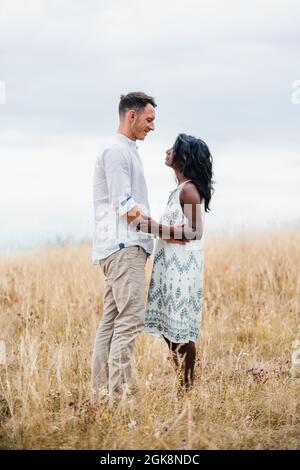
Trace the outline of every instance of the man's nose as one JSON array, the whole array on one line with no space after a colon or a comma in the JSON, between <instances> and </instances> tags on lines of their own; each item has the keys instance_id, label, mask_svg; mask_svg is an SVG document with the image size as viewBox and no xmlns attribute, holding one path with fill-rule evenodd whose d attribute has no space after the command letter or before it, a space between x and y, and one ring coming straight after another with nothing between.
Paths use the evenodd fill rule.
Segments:
<instances>
[{"instance_id":1,"label":"man's nose","mask_svg":"<svg viewBox=\"0 0 300 470\"><path fill-rule=\"evenodd\" d=\"M154 131L155 127L153 122L152 123L151 122L149 126L150 130Z\"/></svg>"}]
</instances>

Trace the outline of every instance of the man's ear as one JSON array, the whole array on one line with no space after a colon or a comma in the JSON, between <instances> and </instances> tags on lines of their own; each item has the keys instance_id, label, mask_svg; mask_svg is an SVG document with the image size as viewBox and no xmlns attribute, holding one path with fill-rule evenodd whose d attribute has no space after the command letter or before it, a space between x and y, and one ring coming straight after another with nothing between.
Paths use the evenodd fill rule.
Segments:
<instances>
[{"instance_id":1,"label":"man's ear","mask_svg":"<svg viewBox=\"0 0 300 470\"><path fill-rule=\"evenodd\" d=\"M132 122L135 120L136 116L136 111L134 110L129 110L128 115L129 121Z\"/></svg>"}]
</instances>

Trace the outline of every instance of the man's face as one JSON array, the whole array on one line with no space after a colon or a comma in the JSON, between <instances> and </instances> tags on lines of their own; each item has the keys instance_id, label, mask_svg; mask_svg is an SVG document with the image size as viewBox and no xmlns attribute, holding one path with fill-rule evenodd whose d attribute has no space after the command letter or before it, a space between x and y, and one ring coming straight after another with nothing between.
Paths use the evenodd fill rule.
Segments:
<instances>
[{"instance_id":1,"label":"man's face","mask_svg":"<svg viewBox=\"0 0 300 470\"><path fill-rule=\"evenodd\" d=\"M144 109L139 111L131 111L132 115L131 126L132 132L137 140L144 140L149 131L154 131L155 109L149 102Z\"/></svg>"}]
</instances>

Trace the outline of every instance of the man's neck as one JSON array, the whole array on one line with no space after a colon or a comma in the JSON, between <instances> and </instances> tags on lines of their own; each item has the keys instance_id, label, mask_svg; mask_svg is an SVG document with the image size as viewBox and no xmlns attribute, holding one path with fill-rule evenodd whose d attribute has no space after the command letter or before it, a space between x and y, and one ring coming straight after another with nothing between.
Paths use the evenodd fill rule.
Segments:
<instances>
[{"instance_id":1,"label":"man's neck","mask_svg":"<svg viewBox=\"0 0 300 470\"><path fill-rule=\"evenodd\" d=\"M119 127L117 131L118 133L123 135L133 141L136 141L136 139L132 134L131 132L127 130L120 126Z\"/></svg>"}]
</instances>

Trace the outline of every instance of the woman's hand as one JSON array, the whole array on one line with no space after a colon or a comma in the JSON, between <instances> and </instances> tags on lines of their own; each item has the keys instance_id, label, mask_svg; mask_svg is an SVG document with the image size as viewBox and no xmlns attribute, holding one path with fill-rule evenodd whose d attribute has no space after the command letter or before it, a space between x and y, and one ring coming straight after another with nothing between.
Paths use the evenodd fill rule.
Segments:
<instances>
[{"instance_id":1,"label":"woman's hand","mask_svg":"<svg viewBox=\"0 0 300 470\"><path fill-rule=\"evenodd\" d=\"M154 220L144 214L141 214L135 221L134 226L135 224L136 230L146 233L149 233L157 235L159 235L159 224Z\"/></svg>"},{"instance_id":2,"label":"woman's hand","mask_svg":"<svg viewBox=\"0 0 300 470\"><path fill-rule=\"evenodd\" d=\"M175 239L169 238L171 239L162 239L166 242L172 244L179 244L184 245L190 241L186 240Z\"/></svg>"},{"instance_id":3,"label":"woman's hand","mask_svg":"<svg viewBox=\"0 0 300 470\"><path fill-rule=\"evenodd\" d=\"M136 230L141 232L153 234L168 243L182 244L184 245L190 241L184 237L184 225L180 224L169 225L163 225L158 223L154 220L144 214L142 214L131 224L135 226Z\"/></svg>"},{"instance_id":4,"label":"woman's hand","mask_svg":"<svg viewBox=\"0 0 300 470\"><path fill-rule=\"evenodd\" d=\"M168 238L164 238L161 234L160 237L161 238L168 243L182 244L184 245L190 241L184 238L184 225L182 224L173 224L175 225L165 226L165 233L173 234L171 235ZM164 233L162 230L162 234Z\"/></svg>"}]
</instances>

